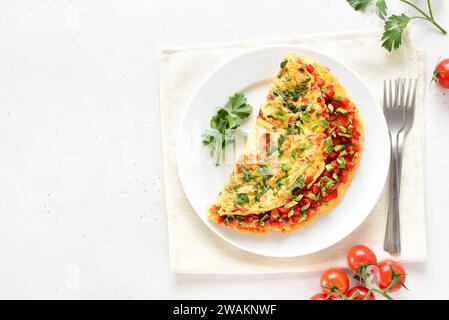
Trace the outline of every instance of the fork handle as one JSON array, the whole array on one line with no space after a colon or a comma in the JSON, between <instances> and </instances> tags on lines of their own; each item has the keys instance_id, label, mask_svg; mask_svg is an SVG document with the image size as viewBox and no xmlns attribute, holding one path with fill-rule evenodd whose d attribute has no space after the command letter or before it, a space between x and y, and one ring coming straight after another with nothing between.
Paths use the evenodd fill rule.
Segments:
<instances>
[{"instance_id":1,"label":"fork handle","mask_svg":"<svg viewBox=\"0 0 449 320\"><path fill-rule=\"evenodd\" d=\"M387 226L385 234L384 249L386 251L393 254L397 254L401 252L400 231L399 206L400 183L399 180L398 143L398 135L390 135L391 141L391 151L390 174L390 196Z\"/></svg>"},{"instance_id":2,"label":"fork handle","mask_svg":"<svg viewBox=\"0 0 449 320\"><path fill-rule=\"evenodd\" d=\"M404 131L401 131L398 135L398 145L397 143L398 149L397 147L398 153L398 171L399 187L400 185L400 184L402 176L402 154L405 137L405 135Z\"/></svg>"}]
</instances>

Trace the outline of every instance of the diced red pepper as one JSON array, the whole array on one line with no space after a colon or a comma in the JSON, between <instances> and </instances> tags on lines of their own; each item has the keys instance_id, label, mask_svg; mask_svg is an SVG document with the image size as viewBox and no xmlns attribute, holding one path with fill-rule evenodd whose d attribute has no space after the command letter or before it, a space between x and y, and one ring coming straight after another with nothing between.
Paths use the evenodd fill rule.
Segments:
<instances>
[{"instance_id":1,"label":"diced red pepper","mask_svg":"<svg viewBox=\"0 0 449 320\"><path fill-rule=\"evenodd\" d=\"M222 223L225 218L225 216L219 215L218 215L217 219L217 223L220 224Z\"/></svg>"},{"instance_id":2,"label":"diced red pepper","mask_svg":"<svg viewBox=\"0 0 449 320\"><path fill-rule=\"evenodd\" d=\"M305 181L305 185L306 185L310 184L313 180L313 178L314 177L310 176L308 177L307 177Z\"/></svg>"},{"instance_id":3,"label":"diced red pepper","mask_svg":"<svg viewBox=\"0 0 449 320\"><path fill-rule=\"evenodd\" d=\"M271 224L272 228L276 229L280 229L282 226L282 224L280 222L276 221L272 221Z\"/></svg>"},{"instance_id":4,"label":"diced red pepper","mask_svg":"<svg viewBox=\"0 0 449 320\"><path fill-rule=\"evenodd\" d=\"M321 87L322 86L326 83L325 82L322 78L318 78L316 81L317 86Z\"/></svg>"},{"instance_id":5,"label":"diced red pepper","mask_svg":"<svg viewBox=\"0 0 449 320\"><path fill-rule=\"evenodd\" d=\"M279 217L279 210L277 209L273 209L272 211L271 209L270 219L273 220L277 220Z\"/></svg>"},{"instance_id":6,"label":"diced red pepper","mask_svg":"<svg viewBox=\"0 0 449 320\"><path fill-rule=\"evenodd\" d=\"M278 210L280 214L286 214L291 210L283 207L279 207L279 208L276 209Z\"/></svg>"},{"instance_id":7,"label":"diced red pepper","mask_svg":"<svg viewBox=\"0 0 449 320\"><path fill-rule=\"evenodd\" d=\"M350 103L349 99L345 98L343 98L339 100L339 103L343 106L348 106Z\"/></svg>"},{"instance_id":8,"label":"diced red pepper","mask_svg":"<svg viewBox=\"0 0 449 320\"><path fill-rule=\"evenodd\" d=\"M313 66L313 65L310 64L306 66L306 68L309 73L313 73L315 69Z\"/></svg>"}]
</instances>

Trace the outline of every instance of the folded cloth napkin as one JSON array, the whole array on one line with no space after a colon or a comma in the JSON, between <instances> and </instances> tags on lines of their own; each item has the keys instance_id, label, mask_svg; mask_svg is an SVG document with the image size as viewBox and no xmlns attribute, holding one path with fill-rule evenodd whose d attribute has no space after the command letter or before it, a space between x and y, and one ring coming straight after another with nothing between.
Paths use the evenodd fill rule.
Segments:
<instances>
[{"instance_id":1,"label":"folded cloth napkin","mask_svg":"<svg viewBox=\"0 0 449 320\"><path fill-rule=\"evenodd\" d=\"M423 180L424 123L423 118L423 103L425 82L423 66L423 55L417 51L409 34L405 34L401 48L390 54L380 46L379 37L380 31L375 32L307 37L284 40L245 42L162 50L160 58L160 105L162 128L166 205L168 222L170 271L177 273L229 274L255 274L316 271L332 266L345 266L346 251L355 244L365 244L374 250L380 258L389 257L383 250L383 243L388 203L387 196L388 184L385 188L375 208L362 225L343 240L329 248L310 255L292 258L273 258L255 255L241 250L229 244L214 234L200 219L194 211L185 195L177 171L176 156L176 130L179 126L180 116L183 110L203 79L215 68L236 56L255 48L276 44L300 45L318 50L339 60L348 65L359 74L381 101L383 80L401 77L419 79L416 114L413 128L407 137L403 153L404 157L400 203L401 217L402 254L394 259L404 262L418 262L426 260L426 247Z\"/></svg>"}]
</instances>

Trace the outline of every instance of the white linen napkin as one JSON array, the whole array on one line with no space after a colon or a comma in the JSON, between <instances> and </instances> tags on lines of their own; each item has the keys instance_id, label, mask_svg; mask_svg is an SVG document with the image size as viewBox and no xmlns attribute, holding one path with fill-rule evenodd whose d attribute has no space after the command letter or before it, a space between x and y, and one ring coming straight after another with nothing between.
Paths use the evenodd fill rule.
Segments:
<instances>
[{"instance_id":1,"label":"white linen napkin","mask_svg":"<svg viewBox=\"0 0 449 320\"><path fill-rule=\"evenodd\" d=\"M317 271L333 266L344 267L347 249L358 243L367 245L375 251L379 258L389 257L383 250L383 241L386 222L388 184L385 188L375 208L362 225L343 240L328 249L307 256L292 258L272 258L255 255L232 246L214 234L200 219L194 211L184 193L178 174L176 160L176 133L183 110L203 79L213 70L226 61L249 50L273 44L287 44L300 45L317 50L344 62L359 74L381 101L383 80L401 77L419 79L419 86L414 126L406 140L404 152L400 210L401 218L402 254L394 259L404 262L421 262L426 260L426 246L423 179L424 141L423 97L425 84L423 54L417 51L409 34L405 33L402 48L390 54L380 46L380 31L373 32L318 36L281 40L244 42L162 50L160 58L160 108L161 112L166 202L168 222L170 271L177 273L229 274L254 274Z\"/></svg>"}]
</instances>

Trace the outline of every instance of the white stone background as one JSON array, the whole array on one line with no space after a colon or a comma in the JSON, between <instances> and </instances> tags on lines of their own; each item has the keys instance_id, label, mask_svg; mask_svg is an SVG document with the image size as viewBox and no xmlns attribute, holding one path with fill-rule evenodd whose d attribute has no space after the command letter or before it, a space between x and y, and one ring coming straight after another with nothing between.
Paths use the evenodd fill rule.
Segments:
<instances>
[{"instance_id":1,"label":"white stone background","mask_svg":"<svg viewBox=\"0 0 449 320\"><path fill-rule=\"evenodd\" d=\"M143 298L266 299L305 299L318 290L319 273L258 276L199 276L170 274L168 268L167 223L164 200L159 111L158 55L162 47L244 40L282 38L321 33L357 31L383 27L371 9L364 13L355 13L344 0L224 1L192 0L188 1L86 0L23 0L0 2L0 298L38 298L49 299L112 298L135 299ZM434 87L427 89L426 106L425 193L429 263L408 266L410 291L397 294L397 298L449 298L449 277L446 270L449 263L448 165L449 149L449 93ZM418 21L410 27L417 45L426 52L428 78L439 56L449 57L449 37L440 35L430 24ZM433 0L435 17L449 28L449 2L441 0ZM394 0L388 0L396 13L405 8Z\"/></svg>"}]
</instances>

